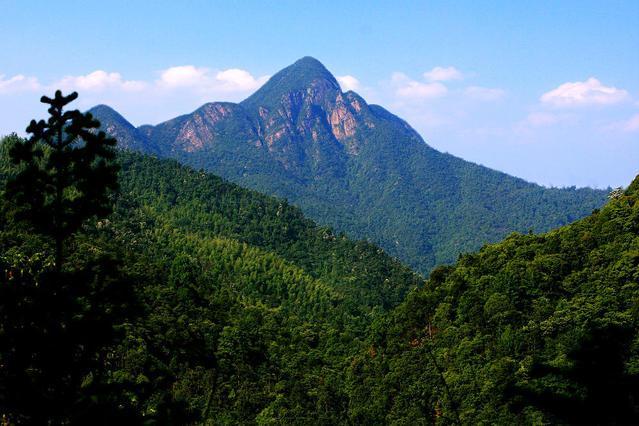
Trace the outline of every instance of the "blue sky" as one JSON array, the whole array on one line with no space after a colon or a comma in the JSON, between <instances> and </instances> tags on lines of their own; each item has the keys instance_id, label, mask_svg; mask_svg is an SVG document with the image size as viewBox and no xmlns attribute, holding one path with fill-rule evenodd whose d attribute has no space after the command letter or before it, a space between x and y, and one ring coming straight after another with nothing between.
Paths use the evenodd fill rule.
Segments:
<instances>
[{"instance_id":1,"label":"blue sky","mask_svg":"<svg viewBox=\"0 0 639 426\"><path fill-rule=\"evenodd\" d=\"M243 99L275 72L305 55L317 57L343 84L406 119L435 148L548 186L625 186L639 171L639 1L460 1L452 2L312 1L192 1L184 2L148 1L62 1L50 2L1 0L0 7L0 134L23 130L29 119L46 114L37 99L58 87L81 92L78 107L85 108L98 103L109 103L135 124L156 123L190 111L207 101Z\"/></svg>"}]
</instances>

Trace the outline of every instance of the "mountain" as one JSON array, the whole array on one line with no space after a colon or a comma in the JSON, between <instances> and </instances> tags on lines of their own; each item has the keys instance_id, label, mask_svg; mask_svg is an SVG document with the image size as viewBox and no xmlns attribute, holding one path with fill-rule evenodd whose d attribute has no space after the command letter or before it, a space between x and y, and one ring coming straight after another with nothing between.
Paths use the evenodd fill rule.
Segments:
<instances>
[{"instance_id":1,"label":"mountain","mask_svg":"<svg viewBox=\"0 0 639 426\"><path fill-rule=\"evenodd\" d=\"M497 244L485 246L479 252L462 256L456 265L435 268L425 286L411 293L403 303L374 328L369 346L350 366L351 422L357 424L639 424L639 175L625 193L616 193L605 207L580 221L542 235L514 235Z\"/></svg>"},{"instance_id":2,"label":"mountain","mask_svg":"<svg viewBox=\"0 0 639 426\"><path fill-rule=\"evenodd\" d=\"M98 105L91 109L93 115L101 118L102 129L111 136L117 139L119 147L126 150L131 150L142 151L150 153L158 153L159 151L145 135L143 131L136 128L131 124L121 115L111 108L105 105Z\"/></svg>"},{"instance_id":3,"label":"mountain","mask_svg":"<svg viewBox=\"0 0 639 426\"><path fill-rule=\"evenodd\" d=\"M545 231L583 217L605 202L606 192L592 189L563 189L545 188L438 151L432 148L404 121L377 105L370 105L353 91L342 92L337 81L319 61L307 56L274 75L263 87L239 104L220 102L206 104L193 112L154 126L134 127L109 107L102 106L89 110L102 122L104 129L121 139L123 147L174 159L197 168L202 168L246 187L287 199L320 223L357 238L367 238L422 273L427 273L437 264L453 262L461 252L477 249L486 242L497 241L512 232Z\"/></svg>"}]
</instances>

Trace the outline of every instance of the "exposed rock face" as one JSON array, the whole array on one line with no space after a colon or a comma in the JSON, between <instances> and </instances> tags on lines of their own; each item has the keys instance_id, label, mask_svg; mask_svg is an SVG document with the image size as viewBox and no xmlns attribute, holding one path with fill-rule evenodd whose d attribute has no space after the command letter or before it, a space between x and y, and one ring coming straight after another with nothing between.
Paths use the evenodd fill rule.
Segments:
<instances>
[{"instance_id":1,"label":"exposed rock face","mask_svg":"<svg viewBox=\"0 0 639 426\"><path fill-rule=\"evenodd\" d=\"M359 126L371 127L371 121L367 116L368 107L364 101L352 93L343 94L333 76L314 60L306 58L291 68L310 67L311 71L302 85L291 87L269 87L270 82L255 95L259 100L252 104L247 102L241 104L223 103L208 103L192 113L155 126L146 126L136 129L130 125L119 124L109 119L105 120L105 130L117 138L124 148L134 148L136 139L163 139L164 152L193 154L206 149L211 149L222 139L237 138L237 128L244 139L235 143L246 143L265 151L286 168L306 166L309 162L317 165L331 156L324 152L327 147L333 155L336 149L344 155L357 155L362 141L357 139ZM297 69L285 69L282 73L286 74L297 73ZM260 98L260 91L269 91L268 96ZM99 111L100 116L110 115L103 111ZM279 75L272 78L278 84ZM227 131L230 127L234 130L233 134Z\"/></svg>"},{"instance_id":2,"label":"exposed rock face","mask_svg":"<svg viewBox=\"0 0 639 426\"><path fill-rule=\"evenodd\" d=\"M133 144L134 139L130 135L131 128L123 127L113 123L108 123L110 124L102 128L108 135L117 139L121 146L128 147Z\"/></svg>"},{"instance_id":3,"label":"exposed rock face","mask_svg":"<svg viewBox=\"0 0 639 426\"><path fill-rule=\"evenodd\" d=\"M182 149L187 152L194 152L203 148L205 141L209 142L213 142L213 134L210 128L206 126L201 116L195 116L192 120L185 123L177 136L176 143L182 146Z\"/></svg>"},{"instance_id":4,"label":"exposed rock face","mask_svg":"<svg viewBox=\"0 0 639 426\"><path fill-rule=\"evenodd\" d=\"M336 98L336 102L330 116L330 121L332 128L332 132L337 140L342 141L355 135L357 125L356 120L348 105L345 103L341 94ZM356 154L356 151L350 153Z\"/></svg>"},{"instance_id":5,"label":"exposed rock face","mask_svg":"<svg viewBox=\"0 0 639 426\"><path fill-rule=\"evenodd\" d=\"M259 105L257 116L257 134L267 143L260 145L266 147L270 153L281 151L301 151L305 160L320 161L322 147L315 146L319 144L338 145L346 155L357 155L361 141L357 140L357 128L363 125L372 129L372 121L365 119L367 106L362 99L351 93L343 94L336 83L322 75L308 81L308 87L300 88L294 91L285 93L272 105Z\"/></svg>"},{"instance_id":6,"label":"exposed rock face","mask_svg":"<svg viewBox=\"0 0 639 426\"><path fill-rule=\"evenodd\" d=\"M231 107L220 103L209 103L200 108L199 110L192 114L192 118L184 123L176 139L176 145L181 146L184 151L189 152L194 152L200 150L207 144L214 143L215 137L215 130L217 123L232 117L232 111Z\"/></svg>"}]
</instances>

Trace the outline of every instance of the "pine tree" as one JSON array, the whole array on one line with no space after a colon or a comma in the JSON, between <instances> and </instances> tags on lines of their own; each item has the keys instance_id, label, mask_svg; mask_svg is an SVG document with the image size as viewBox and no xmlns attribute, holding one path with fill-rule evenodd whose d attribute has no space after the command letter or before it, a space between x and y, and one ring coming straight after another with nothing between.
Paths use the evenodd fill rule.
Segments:
<instances>
[{"instance_id":1,"label":"pine tree","mask_svg":"<svg viewBox=\"0 0 639 426\"><path fill-rule=\"evenodd\" d=\"M41 102L50 105L48 120L32 121L25 131L32 135L28 140L16 143L10 151L11 160L21 169L16 176L8 182L6 194L16 207L15 216L33 226L35 232L53 238L56 247L55 258L56 267L59 271L64 261L64 242L83 225L86 219L94 216L103 217L112 212L108 194L117 188L117 165L113 163L115 139L107 137L105 133L97 130L101 124L88 113L82 113L78 110L63 111L65 107L79 96L76 91L65 97L58 89L53 98L42 96Z\"/></svg>"},{"instance_id":2,"label":"pine tree","mask_svg":"<svg viewBox=\"0 0 639 426\"><path fill-rule=\"evenodd\" d=\"M0 225L0 414L5 414L13 424L85 424L108 423L115 417L128 415L123 391L108 378L109 355L120 338L119 325L126 321L133 298L131 281L121 267L121 253L110 242L96 235L90 238L80 229L91 218L103 218L113 210L110 196L117 187L118 166L115 162L115 140L98 131L101 124L90 115L77 110L65 111L65 107L79 96L74 92L66 97L58 90L53 98L42 96L41 101L49 105L49 120L32 121L28 127L29 140L12 137L9 156L14 165L4 193L7 218Z\"/></svg>"}]
</instances>

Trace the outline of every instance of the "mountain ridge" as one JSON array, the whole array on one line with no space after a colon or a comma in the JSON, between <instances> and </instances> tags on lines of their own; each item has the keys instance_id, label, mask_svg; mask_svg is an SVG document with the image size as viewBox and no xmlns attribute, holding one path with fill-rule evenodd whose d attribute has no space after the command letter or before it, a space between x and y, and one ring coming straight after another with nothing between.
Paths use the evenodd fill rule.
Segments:
<instances>
[{"instance_id":1,"label":"mountain ridge","mask_svg":"<svg viewBox=\"0 0 639 426\"><path fill-rule=\"evenodd\" d=\"M545 188L435 150L406 122L378 105L370 105L354 91L342 92L334 76L316 59L305 57L277 73L252 95L240 103L220 102L206 103L194 111L156 125L133 128L113 119L105 110L91 110L108 130L124 133L125 148L176 159L197 168L204 168L243 186L290 200L315 220L357 238L367 238L425 274L436 264L452 262L460 252L476 249L487 242L498 241L510 232L545 231L583 217L606 202L606 191Z\"/></svg>"}]
</instances>

